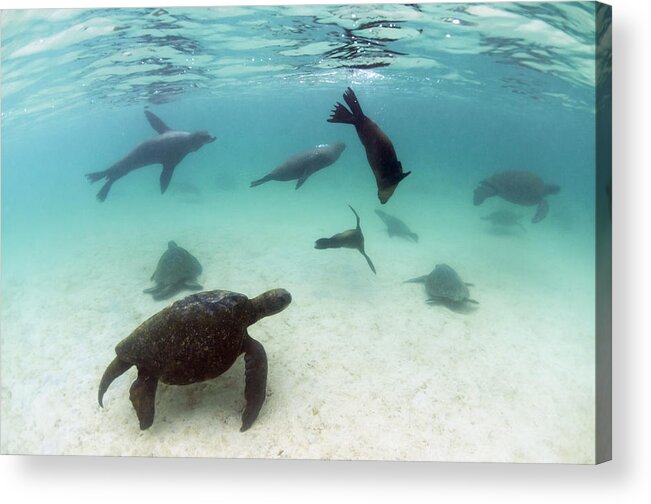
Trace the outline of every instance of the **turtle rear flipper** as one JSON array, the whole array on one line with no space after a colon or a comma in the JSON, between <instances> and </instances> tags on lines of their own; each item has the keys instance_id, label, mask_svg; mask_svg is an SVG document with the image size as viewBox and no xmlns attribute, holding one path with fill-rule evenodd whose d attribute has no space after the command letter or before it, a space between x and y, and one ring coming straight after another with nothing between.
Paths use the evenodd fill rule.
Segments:
<instances>
[{"instance_id":1,"label":"turtle rear flipper","mask_svg":"<svg viewBox=\"0 0 651 504\"><path fill-rule=\"evenodd\" d=\"M145 430L151 426L153 422L155 413L155 398L158 381L156 377L146 374L139 369L138 377L133 383L130 389L130 398L139 420L141 430Z\"/></svg>"},{"instance_id":2,"label":"turtle rear flipper","mask_svg":"<svg viewBox=\"0 0 651 504\"><path fill-rule=\"evenodd\" d=\"M122 360L117 356L109 365L102 376L98 392L98 401L100 406L103 407L103 396L113 381L134 365Z\"/></svg>"},{"instance_id":3,"label":"turtle rear flipper","mask_svg":"<svg viewBox=\"0 0 651 504\"><path fill-rule=\"evenodd\" d=\"M262 344L247 335L244 341L242 349L245 355L245 393L246 405L242 417L242 425L240 431L243 432L249 429L258 416L266 397L267 365L267 356Z\"/></svg>"},{"instance_id":4,"label":"turtle rear flipper","mask_svg":"<svg viewBox=\"0 0 651 504\"><path fill-rule=\"evenodd\" d=\"M545 199L542 199L539 204L537 208L537 211L532 220L532 223L536 223L544 219L548 213L549 209L549 205Z\"/></svg>"}]
</instances>

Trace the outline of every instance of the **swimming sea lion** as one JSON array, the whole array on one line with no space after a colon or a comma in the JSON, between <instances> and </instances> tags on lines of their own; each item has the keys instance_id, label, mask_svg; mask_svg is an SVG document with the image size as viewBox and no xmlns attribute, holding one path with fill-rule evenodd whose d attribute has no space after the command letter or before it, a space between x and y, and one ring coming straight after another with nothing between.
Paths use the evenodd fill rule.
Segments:
<instances>
[{"instance_id":1,"label":"swimming sea lion","mask_svg":"<svg viewBox=\"0 0 651 504\"><path fill-rule=\"evenodd\" d=\"M366 254L364 248L364 237L361 230L360 223L360 219L357 213L352 206L348 205L355 215L357 220L356 229L347 230L337 234L329 238L322 238L315 241L315 249L340 248L348 248L357 249L365 258L373 273L377 272L371 260Z\"/></svg>"},{"instance_id":2,"label":"swimming sea lion","mask_svg":"<svg viewBox=\"0 0 651 504\"><path fill-rule=\"evenodd\" d=\"M113 183L130 172L138 168L153 164L163 164L163 170L160 177L161 193L164 193L168 186L175 168L188 153L195 151L207 143L213 142L216 138L206 131L188 132L172 130L159 118L151 112L146 110L145 114L150 124L159 134L155 137L140 144L125 157L106 170L85 174L91 183L106 177L107 181L96 196L100 201L104 201Z\"/></svg>"},{"instance_id":3,"label":"swimming sea lion","mask_svg":"<svg viewBox=\"0 0 651 504\"><path fill-rule=\"evenodd\" d=\"M271 180L280 181L298 180L294 189L297 189L314 173L334 163L339 157L345 148L345 143L338 143L330 145L321 144L312 149L302 152L291 157L268 174L260 179L251 182L250 187L254 187Z\"/></svg>"},{"instance_id":4,"label":"swimming sea lion","mask_svg":"<svg viewBox=\"0 0 651 504\"><path fill-rule=\"evenodd\" d=\"M365 116L357 99L350 86L344 93L343 98L350 108L350 112L343 104L337 102L327 122L350 124L354 125L361 141L366 151L368 161L375 176L378 189L378 196L381 203L385 204L394 192L399 182L412 172L404 173L401 164L398 160L392 143L383 131L369 118Z\"/></svg>"},{"instance_id":5,"label":"swimming sea lion","mask_svg":"<svg viewBox=\"0 0 651 504\"><path fill-rule=\"evenodd\" d=\"M375 210L375 213L380 217L387 227L387 232L389 237L400 236L406 239L418 242L418 234L412 232L406 224L399 219L380 210Z\"/></svg>"}]
</instances>

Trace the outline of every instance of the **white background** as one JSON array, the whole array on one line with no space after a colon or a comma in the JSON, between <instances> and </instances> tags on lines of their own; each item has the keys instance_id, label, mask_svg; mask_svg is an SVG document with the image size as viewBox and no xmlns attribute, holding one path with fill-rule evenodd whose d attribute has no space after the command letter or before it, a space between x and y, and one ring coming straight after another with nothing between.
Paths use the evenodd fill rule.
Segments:
<instances>
[{"instance_id":1,"label":"white background","mask_svg":"<svg viewBox=\"0 0 651 504\"><path fill-rule=\"evenodd\" d=\"M144 459L85 457L0 457L0 495L4 502L25 502L33 500L52 502L130 503L137 499L144 502L293 502L314 503L340 501L392 503L420 502L503 503L563 503L567 502L620 503L651 502L651 465L648 460L651 420L649 405L651 377L651 336L648 323L651 253L649 245L651 186L651 162L648 151L651 147L649 62L651 58L651 2L640 0L610 0L613 6L614 82L614 126L613 240L614 376L614 461L598 466L419 463L172 459ZM134 3L114 0L57 1L13 0L0 3L3 8L203 5L279 3L266 0L253 1L197 0L138 0Z\"/></svg>"}]
</instances>

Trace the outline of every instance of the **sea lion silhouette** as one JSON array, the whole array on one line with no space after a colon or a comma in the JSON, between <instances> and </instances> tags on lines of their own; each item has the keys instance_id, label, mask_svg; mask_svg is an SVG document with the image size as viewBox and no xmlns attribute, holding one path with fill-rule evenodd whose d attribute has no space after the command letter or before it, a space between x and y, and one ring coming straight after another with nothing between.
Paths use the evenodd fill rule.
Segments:
<instances>
[{"instance_id":1,"label":"sea lion silhouette","mask_svg":"<svg viewBox=\"0 0 651 504\"><path fill-rule=\"evenodd\" d=\"M294 189L299 189L307 179L309 177L316 172L336 162L345 148L345 143L330 144L332 145L322 144L318 145L312 149L296 154L288 159L268 174L257 180L251 182L250 187L254 187L271 180L278 181L298 180Z\"/></svg>"},{"instance_id":2,"label":"sea lion silhouette","mask_svg":"<svg viewBox=\"0 0 651 504\"><path fill-rule=\"evenodd\" d=\"M97 195L97 199L104 202L113 183L135 169L154 164L162 164L163 168L160 178L161 193L165 192L170 182L175 168L184 158L188 154L197 150L207 143L213 142L216 138L206 131L187 132L172 130L159 118L151 112L146 110L145 114L150 124L159 134L155 137L140 144L122 159L103 171L89 173L85 175L91 183L106 177L106 182Z\"/></svg>"},{"instance_id":3,"label":"sea lion silhouette","mask_svg":"<svg viewBox=\"0 0 651 504\"><path fill-rule=\"evenodd\" d=\"M350 204L348 205L356 217L356 229L347 230L337 234L329 238L322 238L315 241L315 249L338 248L350 248L358 250L365 258L371 270L376 274L376 270L371 260L365 252L364 247L364 237L360 225L360 219L357 213Z\"/></svg>"},{"instance_id":4,"label":"sea lion silhouette","mask_svg":"<svg viewBox=\"0 0 651 504\"><path fill-rule=\"evenodd\" d=\"M367 159L376 179L379 200L383 205L387 202L395 190L399 182L412 172L403 172L402 165L398 160L392 143L385 133L369 118L365 116L357 99L352 89L349 86L342 96L350 108L350 112L342 103L337 102L331 116L327 121L334 123L353 124L366 151Z\"/></svg>"}]
</instances>

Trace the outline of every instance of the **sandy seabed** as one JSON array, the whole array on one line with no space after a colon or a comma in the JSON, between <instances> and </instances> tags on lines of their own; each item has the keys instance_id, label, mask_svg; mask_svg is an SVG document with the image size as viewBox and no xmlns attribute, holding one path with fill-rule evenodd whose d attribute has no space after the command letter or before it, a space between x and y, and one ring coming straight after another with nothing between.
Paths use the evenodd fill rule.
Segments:
<instances>
[{"instance_id":1,"label":"sandy seabed","mask_svg":"<svg viewBox=\"0 0 651 504\"><path fill-rule=\"evenodd\" d=\"M424 211L416 205L387 209L407 221L422 237L417 245L388 235L372 210L379 207L374 194L356 202L370 255L379 273L373 276L363 257L353 250L313 250L313 240L354 226L354 218L344 203L281 185L255 193L255 204L242 204L236 193L222 192L218 198L188 195L163 199L138 215L115 216L121 197L76 216L70 235L52 230L14 239L26 244L3 256L1 453L164 456L594 463L594 261L581 243L562 235L551 219L527 230L498 232L478 218L492 207L452 212ZM287 310L251 326L249 333L264 345L269 360L268 397L259 417L248 432L239 433L244 387L243 358L217 380L181 387L159 385L154 426L141 432L127 392L137 373L134 367L111 384L101 409L96 401L100 376L114 356L114 346L144 320L187 292L160 303L141 293L170 238L195 255L204 266L201 281L206 289L227 289L253 296L274 287L288 288L294 300ZM426 304L424 286L401 281L428 273L439 262L446 262L459 272L480 304L461 313ZM284 189L304 211L289 212L277 202Z\"/></svg>"}]
</instances>

